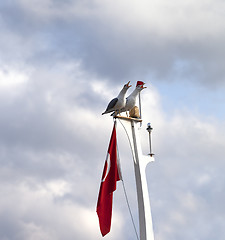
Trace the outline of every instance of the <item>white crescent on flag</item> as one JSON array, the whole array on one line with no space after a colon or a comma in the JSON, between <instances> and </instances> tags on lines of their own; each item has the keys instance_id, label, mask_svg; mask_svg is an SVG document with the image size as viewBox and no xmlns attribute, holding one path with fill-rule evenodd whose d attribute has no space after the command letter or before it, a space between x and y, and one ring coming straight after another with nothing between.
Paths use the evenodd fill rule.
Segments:
<instances>
[{"instance_id":1,"label":"white crescent on flag","mask_svg":"<svg viewBox=\"0 0 225 240\"><path fill-rule=\"evenodd\" d=\"M106 165L107 168L105 174L105 175L102 180L102 182L104 182L106 178L107 177L110 170L111 164L110 158L110 154L108 152L107 155L106 161L107 167Z\"/></svg>"}]
</instances>

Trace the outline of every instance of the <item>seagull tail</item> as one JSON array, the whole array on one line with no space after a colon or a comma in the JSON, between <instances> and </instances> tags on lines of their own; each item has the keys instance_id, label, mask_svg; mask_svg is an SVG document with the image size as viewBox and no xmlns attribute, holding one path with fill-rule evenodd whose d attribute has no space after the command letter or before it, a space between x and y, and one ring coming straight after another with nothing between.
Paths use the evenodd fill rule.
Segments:
<instances>
[{"instance_id":1,"label":"seagull tail","mask_svg":"<svg viewBox=\"0 0 225 240\"><path fill-rule=\"evenodd\" d=\"M106 111L102 113L102 115L112 112L114 110L106 110Z\"/></svg>"},{"instance_id":2,"label":"seagull tail","mask_svg":"<svg viewBox=\"0 0 225 240\"><path fill-rule=\"evenodd\" d=\"M106 114L112 111L107 111L106 109L106 111L102 113L102 115Z\"/></svg>"}]
</instances>

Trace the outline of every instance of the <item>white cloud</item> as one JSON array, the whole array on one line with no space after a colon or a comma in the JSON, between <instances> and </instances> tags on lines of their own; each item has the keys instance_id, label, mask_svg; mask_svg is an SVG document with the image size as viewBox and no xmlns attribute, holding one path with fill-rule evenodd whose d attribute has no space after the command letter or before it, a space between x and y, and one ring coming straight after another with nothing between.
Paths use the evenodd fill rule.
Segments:
<instances>
[{"instance_id":1,"label":"white cloud","mask_svg":"<svg viewBox=\"0 0 225 240\"><path fill-rule=\"evenodd\" d=\"M27 81L27 77L26 75L21 73L22 72L14 71L8 71L8 69L5 69L0 71L0 88L11 88L18 87L18 85L20 85L26 82Z\"/></svg>"}]
</instances>

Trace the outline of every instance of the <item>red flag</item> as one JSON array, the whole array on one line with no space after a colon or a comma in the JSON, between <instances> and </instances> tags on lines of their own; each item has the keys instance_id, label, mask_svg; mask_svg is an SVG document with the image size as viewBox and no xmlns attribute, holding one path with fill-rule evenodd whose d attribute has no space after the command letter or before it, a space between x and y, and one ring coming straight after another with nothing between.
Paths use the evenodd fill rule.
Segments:
<instances>
[{"instance_id":1,"label":"red flag","mask_svg":"<svg viewBox=\"0 0 225 240\"><path fill-rule=\"evenodd\" d=\"M113 197L113 193L116 189L116 182L120 180L117 163L117 146L115 122L113 129L110 142L106 159L102 177L100 189L98 198L97 207L97 212L99 220L100 229L102 234L102 236L104 236L109 232L111 227L112 205Z\"/></svg>"}]
</instances>

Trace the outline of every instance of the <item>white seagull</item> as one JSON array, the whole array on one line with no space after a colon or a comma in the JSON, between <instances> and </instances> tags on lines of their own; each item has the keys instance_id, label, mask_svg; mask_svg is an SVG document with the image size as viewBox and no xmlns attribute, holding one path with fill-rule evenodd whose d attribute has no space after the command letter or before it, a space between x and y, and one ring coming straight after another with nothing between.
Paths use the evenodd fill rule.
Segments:
<instances>
[{"instance_id":1,"label":"white seagull","mask_svg":"<svg viewBox=\"0 0 225 240\"><path fill-rule=\"evenodd\" d=\"M108 113L115 111L115 115L121 112L120 111L120 110L125 107L126 102L125 97L125 95L127 91L131 86L130 84L129 86L130 80L128 83L124 85L118 96L110 101L105 111L105 112L102 113L102 115Z\"/></svg>"},{"instance_id":2,"label":"white seagull","mask_svg":"<svg viewBox=\"0 0 225 240\"><path fill-rule=\"evenodd\" d=\"M124 108L122 108L120 112L126 112L131 110L136 104L136 99L138 95L138 93L142 91L142 90L147 87L142 86L146 83L144 83L140 85L137 85L135 89L133 91L126 99L126 103ZM115 116L115 113L113 113L112 116Z\"/></svg>"}]
</instances>

